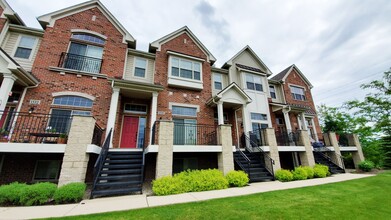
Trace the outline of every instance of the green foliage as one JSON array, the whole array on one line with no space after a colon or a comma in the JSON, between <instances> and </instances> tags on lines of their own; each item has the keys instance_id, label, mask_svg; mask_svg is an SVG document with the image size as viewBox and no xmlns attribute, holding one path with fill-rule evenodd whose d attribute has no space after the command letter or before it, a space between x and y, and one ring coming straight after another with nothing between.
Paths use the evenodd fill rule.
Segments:
<instances>
[{"instance_id":1,"label":"green foliage","mask_svg":"<svg viewBox=\"0 0 391 220\"><path fill-rule=\"evenodd\" d=\"M363 160L365 161L361 161L358 165L359 169L363 170L363 171L367 172L371 171L374 167L374 163L373 162L368 160Z\"/></svg>"},{"instance_id":2,"label":"green foliage","mask_svg":"<svg viewBox=\"0 0 391 220\"><path fill-rule=\"evenodd\" d=\"M84 183L69 183L58 188L55 192L53 198L55 200L56 204L73 203L81 201L84 195L86 188L86 184Z\"/></svg>"},{"instance_id":3,"label":"green foliage","mask_svg":"<svg viewBox=\"0 0 391 220\"><path fill-rule=\"evenodd\" d=\"M292 171L293 177L293 179L296 180L303 180L307 179L307 174L306 170L302 167L297 167Z\"/></svg>"},{"instance_id":4,"label":"green foliage","mask_svg":"<svg viewBox=\"0 0 391 220\"><path fill-rule=\"evenodd\" d=\"M291 171L283 169L279 170L277 170L275 176L276 179L282 182L286 182L294 180L293 179L293 175Z\"/></svg>"},{"instance_id":5,"label":"green foliage","mask_svg":"<svg viewBox=\"0 0 391 220\"><path fill-rule=\"evenodd\" d=\"M0 186L0 206L19 205L20 203L20 196L23 191L28 187L28 185L23 183L14 182L14 183L9 184Z\"/></svg>"},{"instance_id":6,"label":"green foliage","mask_svg":"<svg viewBox=\"0 0 391 220\"><path fill-rule=\"evenodd\" d=\"M20 202L21 204L26 206L37 205L41 205L49 201L53 196L57 188L57 185L52 183L44 182L42 183L37 183L24 188L21 192L20 197Z\"/></svg>"},{"instance_id":7,"label":"green foliage","mask_svg":"<svg viewBox=\"0 0 391 220\"><path fill-rule=\"evenodd\" d=\"M304 169L307 175L307 179L311 179L314 178L314 171L312 167L306 166L301 167Z\"/></svg>"},{"instance_id":8,"label":"green foliage","mask_svg":"<svg viewBox=\"0 0 391 220\"><path fill-rule=\"evenodd\" d=\"M330 175L329 170L329 168L327 166L319 164L316 164L313 169L314 173L314 177L317 178L323 178L329 175Z\"/></svg>"},{"instance_id":9,"label":"green foliage","mask_svg":"<svg viewBox=\"0 0 391 220\"><path fill-rule=\"evenodd\" d=\"M207 170L190 170L184 171L171 177L163 177L153 181L153 185L152 190L157 195L166 195L182 193L187 192L193 192L213 190L223 189L228 188L229 184L227 180L224 176L222 172L216 169L209 169Z\"/></svg>"},{"instance_id":10,"label":"green foliage","mask_svg":"<svg viewBox=\"0 0 391 220\"><path fill-rule=\"evenodd\" d=\"M249 179L248 174L242 171L233 171L235 170L231 171L225 176L230 186L235 187L242 187L247 185L249 181Z\"/></svg>"},{"instance_id":11,"label":"green foliage","mask_svg":"<svg viewBox=\"0 0 391 220\"><path fill-rule=\"evenodd\" d=\"M389 136L383 137L381 140L381 147L383 155L384 160L383 161L383 167L386 168L391 169L391 135Z\"/></svg>"}]
</instances>

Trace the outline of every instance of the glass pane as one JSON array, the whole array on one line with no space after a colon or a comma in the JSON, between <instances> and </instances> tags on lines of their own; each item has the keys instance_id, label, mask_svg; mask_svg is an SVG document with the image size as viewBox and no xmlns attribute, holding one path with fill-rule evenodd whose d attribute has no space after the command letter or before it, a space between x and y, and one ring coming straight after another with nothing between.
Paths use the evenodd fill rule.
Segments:
<instances>
[{"instance_id":1,"label":"glass pane","mask_svg":"<svg viewBox=\"0 0 391 220\"><path fill-rule=\"evenodd\" d=\"M89 45L87 47L87 51L86 56L92 57L100 59L102 58L103 50L103 48L102 47L98 47Z\"/></svg>"},{"instance_id":2,"label":"glass pane","mask_svg":"<svg viewBox=\"0 0 391 220\"><path fill-rule=\"evenodd\" d=\"M200 64L198 63L193 63L194 71L200 72Z\"/></svg>"},{"instance_id":3,"label":"glass pane","mask_svg":"<svg viewBox=\"0 0 391 220\"><path fill-rule=\"evenodd\" d=\"M197 134L197 125L196 127L197 121L193 119L186 119L184 120L185 124L185 144L188 145L194 145L196 144Z\"/></svg>"},{"instance_id":4,"label":"glass pane","mask_svg":"<svg viewBox=\"0 0 391 220\"><path fill-rule=\"evenodd\" d=\"M184 123L184 119L173 119L174 125L174 145L184 145L185 141Z\"/></svg>"},{"instance_id":5,"label":"glass pane","mask_svg":"<svg viewBox=\"0 0 391 220\"><path fill-rule=\"evenodd\" d=\"M142 148L144 147L145 131L146 119L144 117L140 117L139 120L138 137L138 148Z\"/></svg>"},{"instance_id":6,"label":"glass pane","mask_svg":"<svg viewBox=\"0 0 391 220\"><path fill-rule=\"evenodd\" d=\"M254 83L248 82L247 83L247 89L254 90L255 90L255 86Z\"/></svg>"},{"instance_id":7,"label":"glass pane","mask_svg":"<svg viewBox=\"0 0 391 220\"><path fill-rule=\"evenodd\" d=\"M190 70L184 69L180 69L180 77L191 79L193 78L192 75L192 71Z\"/></svg>"},{"instance_id":8,"label":"glass pane","mask_svg":"<svg viewBox=\"0 0 391 220\"><path fill-rule=\"evenodd\" d=\"M104 44L105 41L102 39L101 38L90 35L84 34L73 34L72 37L73 39L77 39L85 41L88 41L94 43L100 44Z\"/></svg>"},{"instance_id":9,"label":"glass pane","mask_svg":"<svg viewBox=\"0 0 391 220\"><path fill-rule=\"evenodd\" d=\"M261 77L257 76L253 76L254 80L254 82L258 84L262 84L261 79Z\"/></svg>"},{"instance_id":10,"label":"glass pane","mask_svg":"<svg viewBox=\"0 0 391 220\"><path fill-rule=\"evenodd\" d=\"M215 74L217 73L213 74L213 77L214 81L221 82L222 81L222 77L221 74Z\"/></svg>"},{"instance_id":11,"label":"glass pane","mask_svg":"<svg viewBox=\"0 0 391 220\"><path fill-rule=\"evenodd\" d=\"M259 91L263 91L263 88L261 84L257 84L256 82L255 86L255 90Z\"/></svg>"},{"instance_id":12,"label":"glass pane","mask_svg":"<svg viewBox=\"0 0 391 220\"><path fill-rule=\"evenodd\" d=\"M71 116L72 110L68 110L52 109L52 114L50 120L48 128L47 126L46 132L57 133L66 133L68 130L70 123Z\"/></svg>"},{"instance_id":13,"label":"glass pane","mask_svg":"<svg viewBox=\"0 0 391 220\"><path fill-rule=\"evenodd\" d=\"M137 67L136 66L134 75L138 77L143 77L144 79L145 75L145 69Z\"/></svg>"},{"instance_id":14,"label":"glass pane","mask_svg":"<svg viewBox=\"0 0 391 220\"><path fill-rule=\"evenodd\" d=\"M171 66L174 67L178 67L179 69L179 59L175 58L172 58L171 61Z\"/></svg>"},{"instance_id":15,"label":"glass pane","mask_svg":"<svg viewBox=\"0 0 391 220\"><path fill-rule=\"evenodd\" d=\"M249 74L246 74L246 82L254 82L253 76Z\"/></svg>"},{"instance_id":16,"label":"glass pane","mask_svg":"<svg viewBox=\"0 0 391 220\"><path fill-rule=\"evenodd\" d=\"M191 116L196 116L197 114L197 109L195 108L187 107L173 106L172 109L172 114L176 115Z\"/></svg>"},{"instance_id":17,"label":"glass pane","mask_svg":"<svg viewBox=\"0 0 391 220\"><path fill-rule=\"evenodd\" d=\"M23 48L18 47L16 51L14 56L20 58L28 59L30 56L32 50L31 49Z\"/></svg>"},{"instance_id":18,"label":"glass pane","mask_svg":"<svg viewBox=\"0 0 391 220\"><path fill-rule=\"evenodd\" d=\"M87 47L87 45L80 44L72 42L70 46L69 51L68 53L73 54L82 55L83 57L86 53Z\"/></svg>"},{"instance_id":19,"label":"glass pane","mask_svg":"<svg viewBox=\"0 0 391 220\"><path fill-rule=\"evenodd\" d=\"M218 90L222 90L222 86L221 82L214 82L215 89Z\"/></svg>"},{"instance_id":20,"label":"glass pane","mask_svg":"<svg viewBox=\"0 0 391 220\"><path fill-rule=\"evenodd\" d=\"M139 68L146 69L147 60L145 59L136 58L135 65L135 66Z\"/></svg>"},{"instance_id":21,"label":"glass pane","mask_svg":"<svg viewBox=\"0 0 391 220\"><path fill-rule=\"evenodd\" d=\"M22 37L19 43L19 47L28 48L32 49L35 43L36 39L34 37L22 36Z\"/></svg>"},{"instance_id":22,"label":"glass pane","mask_svg":"<svg viewBox=\"0 0 391 220\"><path fill-rule=\"evenodd\" d=\"M200 72L195 71L194 74L194 79L196 80L200 80Z\"/></svg>"},{"instance_id":23,"label":"glass pane","mask_svg":"<svg viewBox=\"0 0 391 220\"><path fill-rule=\"evenodd\" d=\"M180 68L183 69L192 70L192 62L184 60L180 60Z\"/></svg>"},{"instance_id":24,"label":"glass pane","mask_svg":"<svg viewBox=\"0 0 391 220\"><path fill-rule=\"evenodd\" d=\"M50 180L58 179L57 178L60 166L60 162L58 161L37 161L36 169L34 179L38 180L42 179L41 180L45 179Z\"/></svg>"},{"instance_id":25,"label":"glass pane","mask_svg":"<svg viewBox=\"0 0 391 220\"><path fill-rule=\"evenodd\" d=\"M73 96L62 96L60 97L56 97L54 100L53 104L60 105L72 106L79 107L92 107L93 103L93 101L89 99L83 97Z\"/></svg>"},{"instance_id":26,"label":"glass pane","mask_svg":"<svg viewBox=\"0 0 391 220\"><path fill-rule=\"evenodd\" d=\"M172 67L172 73L171 71L172 76L179 76L179 68L176 67Z\"/></svg>"}]
</instances>

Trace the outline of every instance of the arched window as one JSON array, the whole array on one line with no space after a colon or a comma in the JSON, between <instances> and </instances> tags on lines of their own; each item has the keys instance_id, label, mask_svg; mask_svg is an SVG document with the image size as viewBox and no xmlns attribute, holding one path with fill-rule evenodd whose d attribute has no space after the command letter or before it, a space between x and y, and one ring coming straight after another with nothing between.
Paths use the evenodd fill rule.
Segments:
<instances>
[{"instance_id":1,"label":"arched window","mask_svg":"<svg viewBox=\"0 0 391 220\"><path fill-rule=\"evenodd\" d=\"M53 102L53 104L58 105L68 106L81 107L91 108L93 104L93 101L89 99L83 97L75 96L59 96L61 97L56 97Z\"/></svg>"}]
</instances>

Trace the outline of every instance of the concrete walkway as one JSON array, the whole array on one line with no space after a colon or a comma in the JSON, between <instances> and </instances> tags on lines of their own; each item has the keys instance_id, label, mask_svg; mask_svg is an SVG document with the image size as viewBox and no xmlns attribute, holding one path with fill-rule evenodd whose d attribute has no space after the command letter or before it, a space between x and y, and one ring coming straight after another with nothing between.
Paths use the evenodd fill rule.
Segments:
<instances>
[{"instance_id":1,"label":"concrete walkway","mask_svg":"<svg viewBox=\"0 0 391 220\"><path fill-rule=\"evenodd\" d=\"M55 205L28 207L0 207L0 219L26 219L70 216L97 213L135 209L159 206L182 203L202 201L211 199L238 196L271 191L288 189L332 183L356 179L373 176L375 175L361 174L356 174L346 173L320 179L314 179L282 183L278 181L269 182L253 183L246 187L238 188L231 188L223 190L219 190L200 192L188 193L176 195L164 196L154 196L138 195L115 197L105 198L101 198L90 200L84 200L78 204L60 205Z\"/></svg>"}]
</instances>

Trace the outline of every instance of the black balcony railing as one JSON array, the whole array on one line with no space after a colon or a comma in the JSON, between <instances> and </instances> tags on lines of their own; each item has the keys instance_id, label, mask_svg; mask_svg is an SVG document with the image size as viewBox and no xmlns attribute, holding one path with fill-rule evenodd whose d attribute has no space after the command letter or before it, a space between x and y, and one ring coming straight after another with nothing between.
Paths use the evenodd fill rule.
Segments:
<instances>
[{"instance_id":1,"label":"black balcony railing","mask_svg":"<svg viewBox=\"0 0 391 220\"><path fill-rule=\"evenodd\" d=\"M0 141L3 142L28 143L57 143L58 137L67 137L68 135L72 119L72 116L52 114L45 114L22 112L1 112L0 129Z\"/></svg>"},{"instance_id":2,"label":"black balcony railing","mask_svg":"<svg viewBox=\"0 0 391 220\"><path fill-rule=\"evenodd\" d=\"M93 135L92 141L91 143L96 145L98 146L102 146L103 139L104 135L104 129L99 126L98 124L95 124Z\"/></svg>"},{"instance_id":3,"label":"black balcony railing","mask_svg":"<svg viewBox=\"0 0 391 220\"><path fill-rule=\"evenodd\" d=\"M298 146L299 138L299 133L297 132L278 132L280 133L276 133L276 137L277 145L280 146Z\"/></svg>"},{"instance_id":4,"label":"black balcony railing","mask_svg":"<svg viewBox=\"0 0 391 220\"><path fill-rule=\"evenodd\" d=\"M249 132L249 138L255 143L259 146L266 146L266 142L265 135L266 130L264 129L259 129Z\"/></svg>"},{"instance_id":5,"label":"black balcony railing","mask_svg":"<svg viewBox=\"0 0 391 220\"><path fill-rule=\"evenodd\" d=\"M174 145L217 145L217 126L213 125L196 124L184 123L174 123Z\"/></svg>"},{"instance_id":6,"label":"black balcony railing","mask_svg":"<svg viewBox=\"0 0 391 220\"><path fill-rule=\"evenodd\" d=\"M68 53L63 52L61 55L58 66L64 68L87 72L92 73L100 73L102 64L102 59L91 57L74 54Z\"/></svg>"}]
</instances>

